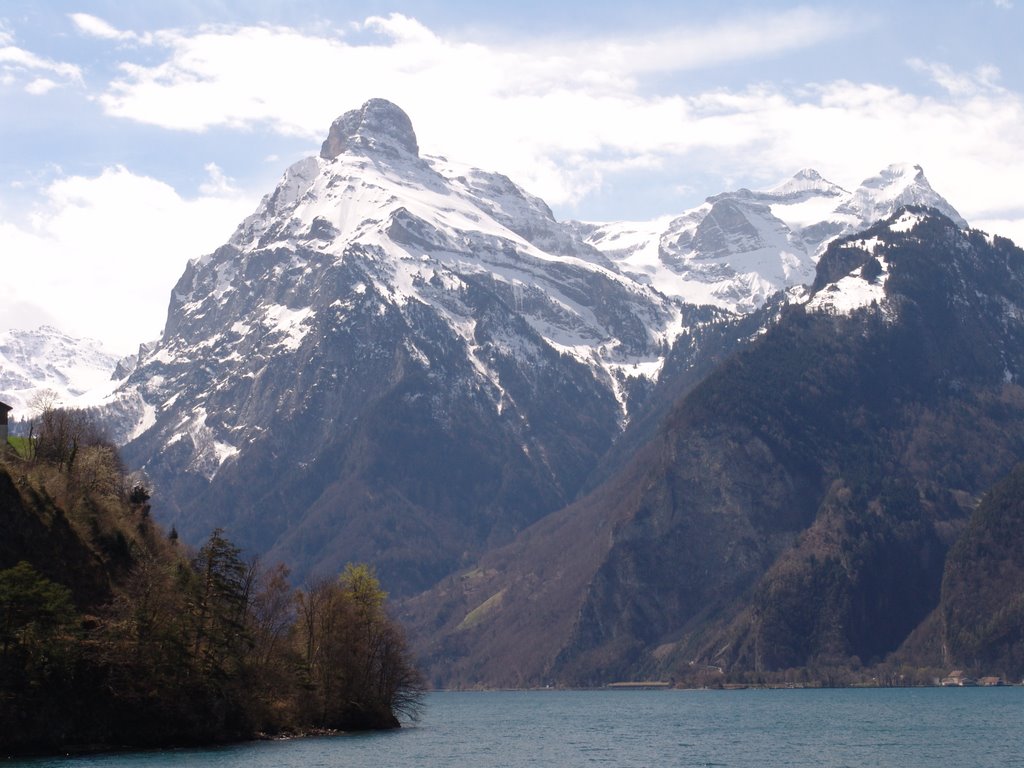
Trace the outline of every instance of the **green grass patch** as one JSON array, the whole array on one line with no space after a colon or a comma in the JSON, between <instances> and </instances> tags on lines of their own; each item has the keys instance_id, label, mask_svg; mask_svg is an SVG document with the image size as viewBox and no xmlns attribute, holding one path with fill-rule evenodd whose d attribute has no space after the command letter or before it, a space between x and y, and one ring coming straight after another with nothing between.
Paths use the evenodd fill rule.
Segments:
<instances>
[{"instance_id":1,"label":"green grass patch","mask_svg":"<svg viewBox=\"0 0 1024 768\"><path fill-rule=\"evenodd\" d=\"M469 629L477 625L486 618L500 608L507 590L507 587L486 600L480 605L471 611L466 616L456 629L458 631Z\"/></svg>"},{"instance_id":2,"label":"green grass patch","mask_svg":"<svg viewBox=\"0 0 1024 768\"><path fill-rule=\"evenodd\" d=\"M8 442L14 449L19 456L24 459L27 459L31 457L32 442L29 437L9 437Z\"/></svg>"}]
</instances>

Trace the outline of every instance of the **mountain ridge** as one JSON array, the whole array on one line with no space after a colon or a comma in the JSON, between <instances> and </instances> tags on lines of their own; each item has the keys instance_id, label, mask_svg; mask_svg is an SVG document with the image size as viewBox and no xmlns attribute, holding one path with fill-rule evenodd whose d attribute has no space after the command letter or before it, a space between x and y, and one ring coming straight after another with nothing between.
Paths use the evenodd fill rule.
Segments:
<instances>
[{"instance_id":1,"label":"mountain ridge","mask_svg":"<svg viewBox=\"0 0 1024 768\"><path fill-rule=\"evenodd\" d=\"M690 303L710 304L742 315L754 310L776 292L812 281L816 262L831 240L863 230L907 205L934 208L964 227L968 224L945 199L931 188L920 166L899 162L864 180L853 192L848 192L811 169L804 169L765 193L742 189L709 196L703 204L674 217L665 217L649 222L616 222L605 224L575 224L585 241L606 253L624 272L650 282L664 292Z\"/></svg>"},{"instance_id":2,"label":"mountain ridge","mask_svg":"<svg viewBox=\"0 0 1024 768\"><path fill-rule=\"evenodd\" d=\"M832 670L882 662L927 618L938 602L946 552L964 528L973 501L1022 458L1021 391L1014 377L1024 351L1024 330L1013 313L1024 301L1021 249L962 229L940 213L900 212L865 233L833 244L818 268L841 259L840 253L875 240L856 263L817 290L819 295L850 277L866 283L879 277L860 273L871 258L886 261L885 302L869 302L837 312L809 301L784 307L778 321L754 343L737 351L677 401L657 431L611 479L571 506L543 519L506 546L406 604L404 618L421 638L420 651L434 681L447 686L600 685L620 679L708 680L709 669L721 679L747 683L801 667L825 678Z\"/></svg>"}]
</instances>

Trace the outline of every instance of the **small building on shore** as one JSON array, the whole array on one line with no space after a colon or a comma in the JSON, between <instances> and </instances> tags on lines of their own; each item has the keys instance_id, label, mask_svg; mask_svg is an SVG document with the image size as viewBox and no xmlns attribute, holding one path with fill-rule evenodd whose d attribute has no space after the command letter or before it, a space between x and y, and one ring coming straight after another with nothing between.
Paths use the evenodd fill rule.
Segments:
<instances>
[{"instance_id":1,"label":"small building on shore","mask_svg":"<svg viewBox=\"0 0 1024 768\"><path fill-rule=\"evenodd\" d=\"M945 677L941 679L940 684L944 687L965 687L976 686L978 683L976 679L970 676L961 670L953 670Z\"/></svg>"},{"instance_id":2,"label":"small building on shore","mask_svg":"<svg viewBox=\"0 0 1024 768\"><path fill-rule=\"evenodd\" d=\"M986 687L996 687L1005 685L1005 681L999 676L983 676L978 681L978 685Z\"/></svg>"},{"instance_id":3,"label":"small building on shore","mask_svg":"<svg viewBox=\"0 0 1024 768\"><path fill-rule=\"evenodd\" d=\"M6 449L8 441L8 416L13 407L3 402L0 402L0 452Z\"/></svg>"}]
</instances>

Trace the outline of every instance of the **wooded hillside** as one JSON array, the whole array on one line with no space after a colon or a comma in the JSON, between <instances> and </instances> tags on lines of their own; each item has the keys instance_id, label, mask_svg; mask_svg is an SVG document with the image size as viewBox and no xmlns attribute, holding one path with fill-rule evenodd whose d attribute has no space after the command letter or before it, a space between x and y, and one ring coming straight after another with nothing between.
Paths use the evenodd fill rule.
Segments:
<instances>
[{"instance_id":1,"label":"wooded hillside","mask_svg":"<svg viewBox=\"0 0 1024 768\"><path fill-rule=\"evenodd\" d=\"M384 593L368 565L348 565L340 575L293 590L285 566L268 567L249 559L218 528L198 552L190 551L150 519L147 490L127 484L117 453L96 432L76 428L59 436L41 429L30 459L8 452L0 466L0 754L127 746L160 746L219 742L271 734L398 727L398 717L416 715L421 686L419 675L409 662L403 634L387 615ZM65 414L52 423L74 424L81 416Z\"/></svg>"}]
</instances>

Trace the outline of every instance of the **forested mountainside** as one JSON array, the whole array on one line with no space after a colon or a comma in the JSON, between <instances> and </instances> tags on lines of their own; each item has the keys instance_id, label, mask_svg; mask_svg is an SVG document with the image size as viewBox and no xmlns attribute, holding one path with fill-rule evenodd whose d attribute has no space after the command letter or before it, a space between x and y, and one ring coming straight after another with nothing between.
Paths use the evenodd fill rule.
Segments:
<instances>
[{"instance_id":1,"label":"forested mountainside","mask_svg":"<svg viewBox=\"0 0 1024 768\"><path fill-rule=\"evenodd\" d=\"M9 450L0 459L0 755L123 747L160 747L218 742L315 729L396 728L398 715L415 715L421 682L409 659L401 629L385 613L385 594L368 567L352 565L336 576L293 590L284 567L264 568L215 530L200 549L191 550L152 521L145 488L128 486L114 447L95 436L82 412L52 410L41 415L35 442L22 441L23 457Z\"/></svg>"},{"instance_id":2,"label":"forested mountainside","mask_svg":"<svg viewBox=\"0 0 1024 768\"><path fill-rule=\"evenodd\" d=\"M677 400L655 434L620 471L591 494L524 531L516 540L406 605L405 613L435 682L454 685L602 684L615 679L670 678L767 679L798 667L823 680L836 670L885 661L938 606L944 590L956 590L969 537L947 554L963 533L978 498L1024 458L1024 393L1016 377L1024 370L1024 253L1009 241L962 229L935 211L903 211L865 232L833 243L819 262L813 296L783 309L767 332L731 356ZM953 642L945 659L911 659L922 664L949 662L973 666L975 661ZM1011 587L1000 615L1011 615L1017 598Z\"/></svg>"},{"instance_id":3,"label":"forested mountainside","mask_svg":"<svg viewBox=\"0 0 1024 768\"><path fill-rule=\"evenodd\" d=\"M943 578L940 604L937 610L938 626L935 631L945 656L942 661L954 660L970 667L984 669L1010 680L1024 677L1024 467L1019 467L987 495L969 521L968 527L949 553Z\"/></svg>"}]
</instances>

